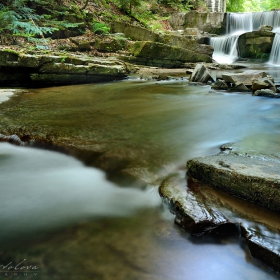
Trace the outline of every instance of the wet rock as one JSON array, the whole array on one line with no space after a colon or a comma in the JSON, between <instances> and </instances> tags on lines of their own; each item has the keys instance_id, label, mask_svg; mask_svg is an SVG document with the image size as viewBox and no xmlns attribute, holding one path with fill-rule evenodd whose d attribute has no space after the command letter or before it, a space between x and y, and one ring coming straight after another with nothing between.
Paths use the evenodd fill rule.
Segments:
<instances>
[{"instance_id":1,"label":"wet rock","mask_svg":"<svg viewBox=\"0 0 280 280\"><path fill-rule=\"evenodd\" d=\"M126 77L130 71L128 64L116 59L105 59L85 56L73 55L33 55L12 51L14 50L0 50L0 85L37 85L42 86L46 85L73 84L94 82L107 81L119 79Z\"/></svg>"},{"instance_id":2,"label":"wet rock","mask_svg":"<svg viewBox=\"0 0 280 280\"><path fill-rule=\"evenodd\" d=\"M141 65L142 64L154 66L170 67L170 65L182 67L183 63L188 62L211 62L212 60L210 56L204 54L200 54L191 50L183 49L178 47L174 47L161 43L146 41L143 42L139 41L131 45L130 50L133 56L137 58Z\"/></svg>"},{"instance_id":3,"label":"wet rock","mask_svg":"<svg viewBox=\"0 0 280 280\"><path fill-rule=\"evenodd\" d=\"M217 80L212 86L212 89L219 90L226 90L230 87L224 82L226 81L221 80Z\"/></svg>"},{"instance_id":4,"label":"wet rock","mask_svg":"<svg viewBox=\"0 0 280 280\"><path fill-rule=\"evenodd\" d=\"M248 87L247 87L242 83L239 84L237 84L233 87L229 89L232 91L245 92L247 92L249 91Z\"/></svg>"},{"instance_id":5,"label":"wet rock","mask_svg":"<svg viewBox=\"0 0 280 280\"><path fill-rule=\"evenodd\" d=\"M151 78L159 81L165 80L169 80L172 78L168 76L163 74L158 75L160 76L154 76Z\"/></svg>"},{"instance_id":6,"label":"wet rock","mask_svg":"<svg viewBox=\"0 0 280 280\"><path fill-rule=\"evenodd\" d=\"M276 271L280 272L280 236L278 232L273 232L269 229L265 227L260 225L254 226L250 225L249 227L241 223L241 235L245 238L251 254L253 257L261 261L271 267Z\"/></svg>"},{"instance_id":7,"label":"wet rock","mask_svg":"<svg viewBox=\"0 0 280 280\"><path fill-rule=\"evenodd\" d=\"M274 83L268 78L263 78L261 79L257 79L252 81L252 91L255 92L255 91L265 89L269 89L275 93L276 92L276 88Z\"/></svg>"},{"instance_id":8,"label":"wet rock","mask_svg":"<svg viewBox=\"0 0 280 280\"><path fill-rule=\"evenodd\" d=\"M189 233L193 235L216 234L220 235L227 234L235 230L237 226L233 223L229 222L227 218L215 208L208 205L203 196L202 196L197 192L192 192L191 190L182 188L186 185L185 179L178 176L172 176L161 184L159 191L160 195L168 202L171 212L176 216L174 221Z\"/></svg>"},{"instance_id":9,"label":"wet rock","mask_svg":"<svg viewBox=\"0 0 280 280\"><path fill-rule=\"evenodd\" d=\"M16 135L14 135L6 136L2 134L0 134L0 142L8 142L15 145L20 146L25 144L21 141L21 139Z\"/></svg>"},{"instance_id":10,"label":"wet rock","mask_svg":"<svg viewBox=\"0 0 280 280\"><path fill-rule=\"evenodd\" d=\"M241 73L236 74L226 73L222 74L222 77L225 82L234 84L235 85L243 83L246 86L251 86L253 80L257 80L268 76L266 73L261 71L248 70Z\"/></svg>"},{"instance_id":11,"label":"wet rock","mask_svg":"<svg viewBox=\"0 0 280 280\"><path fill-rule=\"evenodd\" d=\"M225 191L231 194L256 203L274 211L280 212L280 176L278 171L280 168L280 162L273 159L266 158L264 161L262 158L241 156L230 154L212 156L197 158L187 162L188 174L192 177L209 185Z\"/></svg>"},{"instance_id":12,"label":"wet rock","mask_svg":"<svg viewBox=\"0 0 280 280\"><path fill-rule=\"evenodd\" d=\"M210 73L204 64L197 64L190 78L190 82L196 82L207 83L209 81L213 82L214 80Z\"/></svg>"},{"instance_id":13,"label":"wet rock","mask_svg":"<svg viewBox=\"0 0 280 280\"><path fill-rule=\"evenodd\" d=\"M258 31L268 32L272 32L273 28L272 26L266 25L261 25L258 29Z\"/></svg>"},{"instance_id":14,"label":"wet rock","mask_svg":"<svg viewBox=\"0 0 280 280\"><path fill-rule=\"evenodd\" d=\"M241 35L238 40L238 48L240 52L239 54L241 58L268 58L271 51L275 35L276 34L268 30L271 28L267 26L261 26L259 30L258 31L248 32Z\"/></svg>"},{"instance_id":15,"label":"wet rock","mask_svg":"<svg viewBox=\"0 0 280 280\"><path fill-rule=\"evenodd\" d=\"M280 94L275 92L275 91L268 89L260 89L262 90L258 90L253 93L254 96L261 96L273 98L280 98Z\"/></svg>"}]
</instances>

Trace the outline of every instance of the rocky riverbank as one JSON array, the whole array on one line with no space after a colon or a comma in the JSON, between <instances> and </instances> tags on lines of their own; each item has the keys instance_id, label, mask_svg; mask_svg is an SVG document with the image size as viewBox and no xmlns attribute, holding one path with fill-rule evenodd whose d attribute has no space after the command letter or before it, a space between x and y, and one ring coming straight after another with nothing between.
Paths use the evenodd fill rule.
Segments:
<instances>
[{"instance_id":1,"label":"rocky riverbank","mask_svg":"<svg viewBox=\"0 0 280 280\"><path fill-rule=\"evenodd\" d=\"M159 191L165 202L169 206L170 210L175 216L175 223L182 227L188 232L193 235L224 235L229 236L234 235L237 237L241 234L247 243L252 256L260 260L274 269L279 272L280 270L279 263L280 259L279 244L280 235L278 230L280 225L279 214L269 211L263 208L237 198L231 197L225 193L217 191L202 183L192 179L189 177L188 181L182 176L178 174L171 177L162 183ZM220 180L223 180L221 175Z\"/></svg>"}]
</instances>

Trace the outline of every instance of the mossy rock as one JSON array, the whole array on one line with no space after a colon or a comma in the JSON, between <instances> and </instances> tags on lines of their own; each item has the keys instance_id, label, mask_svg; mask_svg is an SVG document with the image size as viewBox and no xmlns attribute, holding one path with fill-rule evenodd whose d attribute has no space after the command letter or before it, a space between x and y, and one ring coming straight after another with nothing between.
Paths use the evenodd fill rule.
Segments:
<instances>
[{"instance_id":1,"label":"mossy rock","mask_svg":"<svg viewBox=\"0 0 280 280\"><path fill-rule=\"evenodd\" d=\"M196 52L189 50L177 47L173 47L165 44L152 42L148 41L138 41L133 44L130 48L132 54L137 57L141 57L153 59L174 60L185 62L211 62L212 60L210 56L204 54L200 54Z\"/></svg>"},{"instance_id":2,"label":"mossy rock","mask_svg":"<svg viewBox=\"0 0 280 280\"><path fill-rule=\"evenodd\" d=\"M255 31L251 32L248 32L241 35L238 40L238 45L239 53L240 57L245 58L253 58L255 59L264 57L268 57L271 51L275 35L275 33L266 31Z\"/></svg>"},{"instance_id":3,"label":"mossy rock","mask_svg":"<svg viewBox=\"0 0 280 280\"><path fill-rule=\"evenodd\" d=\"M19 53L13 50L7 49L5 49L0 51L0 66L8 66L12 65L16 63L18 63L19 57L20 56Z\"/></svg>"},{"instance_id":4,"label":"mossy rock","mask_svg":"<svg viewBox=\"0 0 280 280\"><path fill-rule=\"evenodd\" d=\"M127 40L125 38L121 37L109 37L105 36L107 37L98 38L95 43L94 47L99 51L102 52L115 52L119 50L123 50L125 49L127 44Z\"/></svg>"}]
</instances>

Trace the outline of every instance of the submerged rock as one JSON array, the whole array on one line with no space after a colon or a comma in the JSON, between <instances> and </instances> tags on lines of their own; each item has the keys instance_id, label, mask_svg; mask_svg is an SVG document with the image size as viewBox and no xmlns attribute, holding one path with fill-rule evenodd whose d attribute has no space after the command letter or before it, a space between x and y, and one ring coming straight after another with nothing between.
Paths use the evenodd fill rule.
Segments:
<instances>
[{"instance_id":1,"label":"submerged rock","mask_svg":"<svg viewBox=\"0 0 280 280\"><path fill-rule=\"evenodd\" d=\"M273 98L280 98L280 94L270 89L260 89L262 90L258 90L253 93L254 96L261 96Z\"/></svg>"},{"instance_id":2,"label":"submerged rock","mask_svg":"<svg viewBox=\"0 0 280 280\"><path fill-rule=\"evenodd\" d=\"M241 236L245 238L252 256L279 272L280 270L280 249L280 239L279 230L280 222L279 215L264 208L228 195L190 178L187 180L178 174L171 177L163 182L160 188L160 193L163 198L165 203L169 205L170 210L175 216L175 223L182 227L192 235L212 234L227 235L239 235L241 231ZM226 220L225 224L219 224L219 220L222 222Z\"/></svg>"},{"instance_id":3,"label":"submerged rock","mask_svg":"<svg viewBox=\"0 0 280 280\"><path fill-rule=\"evenodd\" d=\"M226 82L222 80L218 80L212 85L212 89L219 90L225 90L229 89L229 86L225 83Z\"/></svg>"},{"instance_id":4,"label":"submerged rock","mask_svg":"<svg viewBox=\"0 0 280 280\"><path fill-rule=\"evenodd\" d=\"M238 83L240 84L236 84L234 87L230 88L231 91L246 92L250 91L249 90L248 87L247 87L242 83Z\"/></svg>"},{"instance_id":5,"label":"submerged rock","mask_svg":"<svg viewBox=\"0 0 280 280\"><path fill-rule=\"evenodd\" d=\"M272 232L271 230L266 227L261 225L253 226L252 225L248 226L241 223L241 235L245 238L251 254L254 258L258 259L271 267L276 271L280 272L280 235L276 231Z\"/></svg>"}]
</instances>

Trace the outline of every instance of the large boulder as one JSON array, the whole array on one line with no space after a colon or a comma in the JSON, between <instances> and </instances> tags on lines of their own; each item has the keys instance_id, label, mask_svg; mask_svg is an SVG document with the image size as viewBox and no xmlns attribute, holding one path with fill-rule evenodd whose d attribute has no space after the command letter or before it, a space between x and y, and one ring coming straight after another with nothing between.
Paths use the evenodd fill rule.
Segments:
<instances>
[{"instance_id":1,"label":"large boulder","mask_svg":"<svg viewBox=\"0 0 280 280\"><path fill-rule=\"evenodd\" d=\"M276 88L275 84L268 78L266 77L264 78L256 79L252 81L252 91L254 92L258 90L267 89L269 89L275 93L276 92Z\"/></svg>"},{"instance_id":2,"label":"large boulder","mask_svg":"<svg viewBox=\"0 0 280 280\"><path fill-rule=\"evenodd\" d=\"M214 80L210 73L204 64L197 64L190 78L190 82L197 82L206 83L210 81L211 82L215 81Z\"/></svg>"},{"instance_id":3,"label":"large boulder","mask_svg":"<svg viewBox=\"0 0 280 280\"><path fill-rule=\"evenodd\" d=\"M275 35L275 33L271 32L270 28L267 26L262 26L258 31L248 32L243 34L239 37L238 42L239 56L243 58L268 58L271 51Z\"/></svg>"},{"instance_id":4,"label":"large boulder","mask_svg":"<svg viewBox=\"0 0 280 280\"><path fill-rule=\"evenodd\" d=\"M226 82L230 84L236 85L239 84L243 84L246 86L252 86L252 84L253 80L257 80L262 78L269 77L266 72L260 71L248 70L241 73L234 74L230 73L226 73L222 74L222 79Z\"/></svg>"}]
</instances>

